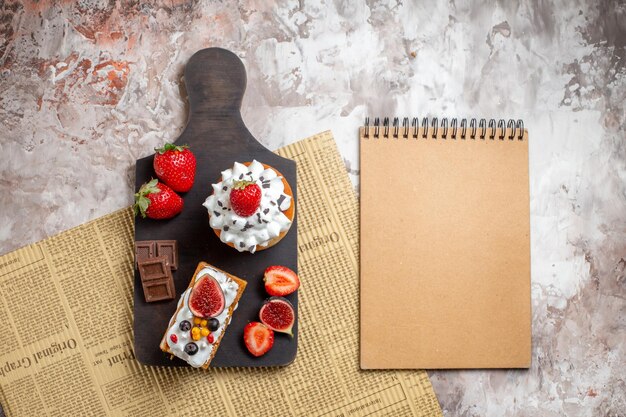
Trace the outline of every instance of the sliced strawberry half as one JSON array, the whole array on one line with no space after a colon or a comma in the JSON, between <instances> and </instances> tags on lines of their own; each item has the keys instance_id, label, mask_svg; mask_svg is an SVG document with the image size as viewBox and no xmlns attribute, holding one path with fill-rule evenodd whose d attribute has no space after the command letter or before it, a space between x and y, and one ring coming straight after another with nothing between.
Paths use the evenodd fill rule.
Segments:
<instances>
[{"instance_id":1,"label":"sliced strawberry half","mask_svg":"<svg viewBox=\"0 0 626 417\"><path fill-rule=\"evenodd\" d=\"M292 270L284 266L276 266L271 266L266 269L264 275L265 288L268 294L274 296L284 296L294 292L300 287L300 281L298 275Z\"/></svg>"},{"instance_id":2,"label":"sliced strawberry half","mask_svg":"<svg viewBox=\"0 0 626 417\"><path fill-rule=\"evenodd\" d=\"M272 348L274 341L274 332L270 328L259 322L249 322L244 329L244 341L247 348L251 354L257 357L261 356L268 352Z\"/></svg>"}]
</instances>

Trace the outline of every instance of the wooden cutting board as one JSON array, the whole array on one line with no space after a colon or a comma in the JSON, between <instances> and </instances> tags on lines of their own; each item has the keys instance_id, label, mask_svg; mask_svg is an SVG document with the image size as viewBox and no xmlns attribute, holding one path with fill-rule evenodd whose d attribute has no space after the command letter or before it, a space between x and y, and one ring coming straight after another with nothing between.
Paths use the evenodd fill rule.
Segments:
<instances>
[{"instance_id":1,"label":"wooden cutting board","mask_svg":"<svg viewBox=\"0 0 626 417\"><path fill-rule=\"evenodd\" d=\"M165 366L189 366L177 358L171 359L159 349L159 344L180 296L186 289L198 263L205 261L247 281L247 286L211 365L215 367L243 366L248 367L288 365L295 359L298 339L297 313L298 309L297 292L286 297L295 306L296 322L293 329L294 337L276 333L273 349L263 356L255 359L247 350L243 342L243 328L249 321L258 321L258 313L265 299L269 297L265 291L262 279L264 270L271 265L283 265L297 271L297 197L296 165L294 161L280 157L267 149L256 140L247 129L241 117L240 108L246 85L246 73L242 61L232 52L219 48L208 48L197 52L189 59L184 72L186 88L189 96L189 115L186 128L175 143L189 145L198 160L194 187L183 195L184 207L183 212L171 220L156 220L135 218L135 240L174 240L178 241L179 267L173 272L177 295L175 300L150 303L145 302L138 271L135 269L134 296L134 342L136 359L143 364ZM223 170L232 167L234 162L248 162L254 159L272 166L282 173L291 186L296 204L296 216L289 232L277 245L254 254L246 252L241 253L221 242L210 227L207 209L201 205L212 192L211 184L219 181ZM136 161L136 191L145 182L156 177L153 168L153 154Z\"/></svg>"}]
</instances>

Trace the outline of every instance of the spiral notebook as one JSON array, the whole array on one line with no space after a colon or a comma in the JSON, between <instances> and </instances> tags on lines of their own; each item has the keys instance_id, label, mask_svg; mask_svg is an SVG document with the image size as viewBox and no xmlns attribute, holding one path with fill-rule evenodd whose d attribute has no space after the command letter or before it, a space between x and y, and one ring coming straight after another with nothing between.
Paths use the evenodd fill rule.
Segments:
<instances>
[{"instance_id":1,"label":"spiral notebook","mask_svg":"<svg viewBox=\"0 0 626 417\"><path fill-rule=\"evenodd\" d=\"M529 185L528 162L528 133L521 121L422 119L377 120L360 128L361 206L360 364L363 369L415 368L420 369L465 368L525 368L530 366L531 348Z\"/></svg>"}]
</instances>

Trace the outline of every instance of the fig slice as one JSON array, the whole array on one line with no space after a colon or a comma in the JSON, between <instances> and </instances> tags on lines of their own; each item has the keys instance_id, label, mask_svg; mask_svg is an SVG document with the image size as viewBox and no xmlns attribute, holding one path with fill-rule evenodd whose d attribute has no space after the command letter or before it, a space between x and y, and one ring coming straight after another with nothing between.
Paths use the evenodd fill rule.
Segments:
<instances>
[{"instance_id":1,"label":"fig slice","mask_svg":"<svg viewBox=\"0 0 626 417\"><path fill-rule=\"evenodd\" d=\"M196 280L191 292L188 302L188 306L192 314L197 317L204 318L212 318L221 314L225 307L225 298L221 287L216 279L209 274L205 274Z\"/></svg>"},{"instance_id":2,"label":"fig slice","mask_svg":"<svg viewBox=\"0 0 626 417\"><path fill-rule=\"evenodd\" d=\"M274 331L288 334L293 337L292 328L295 322L295 312L291 303L286 299L282 297L271 297L266 300L259 313L259 317L261 322Z\"/></svg>"}]
</instances>

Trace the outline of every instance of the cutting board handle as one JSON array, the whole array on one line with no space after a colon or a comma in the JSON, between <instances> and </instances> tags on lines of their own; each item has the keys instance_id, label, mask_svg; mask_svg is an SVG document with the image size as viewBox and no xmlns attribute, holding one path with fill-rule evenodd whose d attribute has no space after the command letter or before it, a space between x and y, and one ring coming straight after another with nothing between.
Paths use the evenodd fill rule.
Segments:
<instances>
[{"instance_id":1,"label":"cutting board handle","mask_svg":"<svg viewBox=\"0 0 626 417\"><path fill-rule=\"evenodd\" d=\"M190 119L193 119L195 113L201 113L205 116L239 113L247 81L245 68L242 62L233 52L220 48L208 48L196 52L190 59L185 68L184 75L190 106Z\"/></svg>"},{"instance_id":2,"label":"cutting board handle","mask_svg":"<svg viewBox=\"0 0 626 417\"><path fill-rule=\"evenodd\" d=\"M187 124L182 134L176 139L176 143L189 145L196 152L219 152L225 155L245 152L258 151L268 155L264 160L283 159L265 148L248 130L242 118L240 110L247 83L246 71L243 63L238 56L230 51L220 48L208 48L196 52L189 60L183 72L189 101L189 111Z\"/></svg>"}]
</instances>

